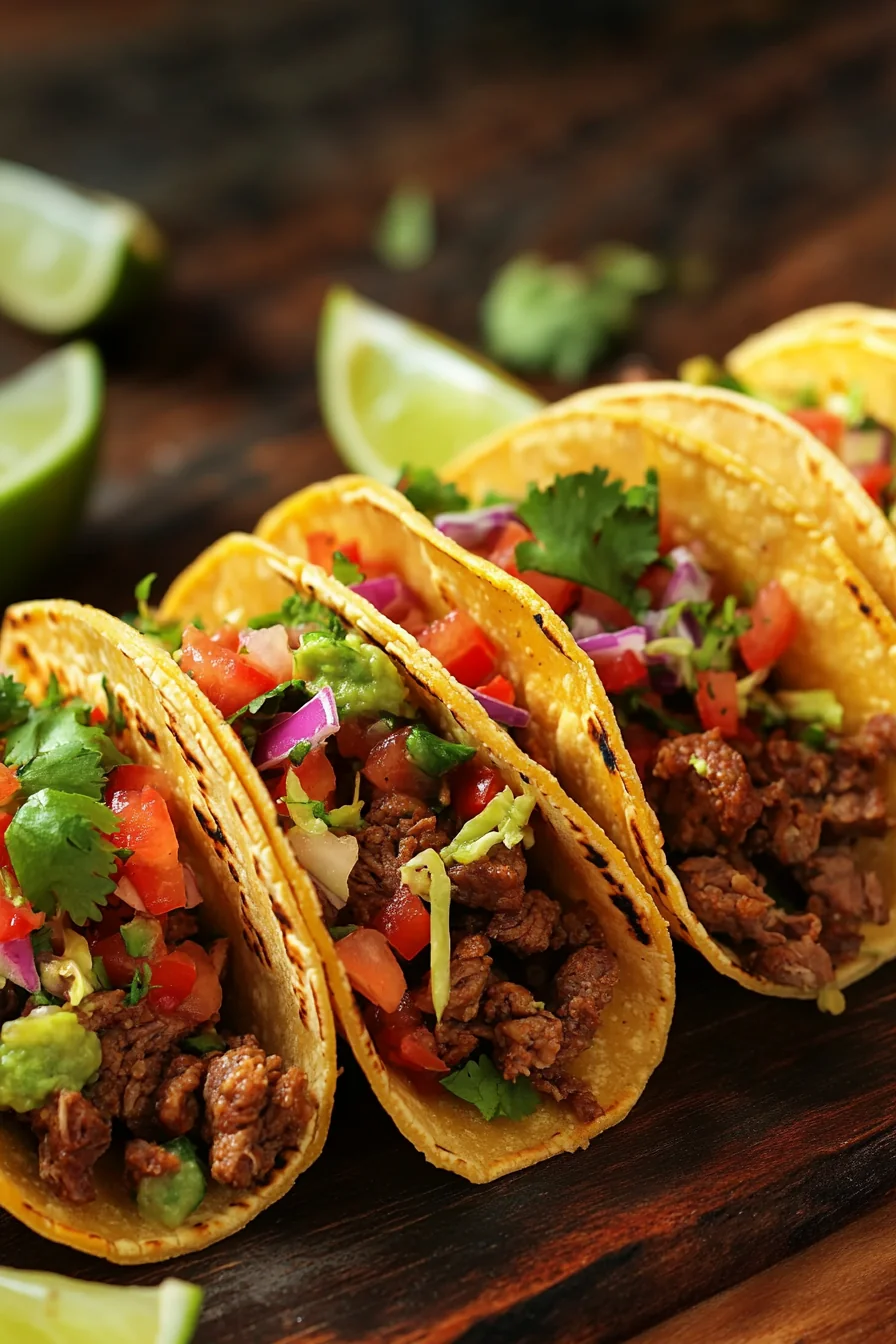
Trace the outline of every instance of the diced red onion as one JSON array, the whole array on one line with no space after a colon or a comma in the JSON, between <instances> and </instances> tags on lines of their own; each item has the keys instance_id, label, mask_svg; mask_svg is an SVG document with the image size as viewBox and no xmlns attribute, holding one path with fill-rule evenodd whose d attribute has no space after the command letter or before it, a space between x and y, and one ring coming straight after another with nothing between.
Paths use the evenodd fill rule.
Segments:
<instances>
[{"instance_id":1,"label":"diced red onion","mask_svg":"<svg viewBox=\"0 0 896 1344\"><path fill-rule=\"evenodd\" d=\"M648 633L644 626L637 624L616 632L598 633L577 641L581 649L593 659L602 659L609 654L620 654L624 652L631 652L644 662L643 652Z\"/></svg>"},{"instance_id":2,"label":"diced red onion","mask_svg":"<svg viewBox=\"0 0 896 1344\"><path fill-rule=\"evenodd\" d=\"M711 590L711 578L699 564L690 550L684 546L679 546L669 552L668 558L674 565L663 599L666 606L672 606L682 601L705 601L709 598Z\"/></svg>"},{"instance_id":3,"label":"diced red onion","mask_svg":"<svg viewBox=\"0 0 896 1344\"><path fill-rule=\"evenodd\" d=\"M246 649L252 663L268 672L280 684L290 680L293 675L293 661L288 632L283 625L276 625L256 630L248 628L240 631L239 637L241 646Z\"/></svg>"},{"instance_id":4,"label":"diced red onion","mask_svg":"<svg viewBox=\"0 0 896 1344\"><path fill-rule=\"evenodd\" d=\"M526 727L530 718L530 712L523 707L509 704L473 688L472 695L482 705L493 720L509 727Z\"/></svg>"},{"instance_id":5,"label":"diced red onion","mask_svg":"<svg viewBox=\"0 0 896 1344\"><path fill-rule=\"evenodd\" d=\"M31 993L37 993L41 987L35 963L33 948L30 936L26 936L0 943L0 975Z\"/></svg>"},{"instance_id":6,"label":"diced red onion","mask_svg":"<svg viewBox=\"0 0 896 1344\"><path fill-rule=\"evenodd\" d=\"M846 466L851 470L881 464L889 464L891 459L892 436L890 431L881 426L868 429L849 429L844 433L840 448L840 456Z\"/></svg>"},{"instance_id":7,"label":"diced red onion","mask_svg":"<svg viewBox=\"0 0 896 1344\"><path fill-rule=\"evenodd\" d=\"M288 838L299 861L316 882L321 886L332 905L337 909L343 908L349 897L348 878L358 859L360 845L354 835L337 836L330 830L320 833L309 833L295 827L288 832Z\"/></svg>"},{"instance_id":8,"label":"diced red onion","mask_svg":"<svg viewBox=\"0 0 896 1344\"><path fill-rule=\"evenodd\" d=\"M598 618L582 611L576 610L572 614L570 629L574 639L578 642L590 636L604 632L604 626Z\"/></svg>"},{"instance_id":9,"label":"diced red onion","mask_svg":"<svg viewBox=\"0 0 896 1344\"><path fill-rule=\"evenodd\" d=\"M253 753L253 762L259 770L267 770L282 765L295 745L300 742L309 741L314 747L339 730L339 716L332 690L327 685L297 711L276 723L259 737Z\"/></svg>"},{"instance_id":10,"label":"diced red onion","mask_svg":"<svg viewBox=\"0 0 896 1344\"><path fill-rule=\"evenodd\" d=\"M516 516L516 506L512 503L505 503L463 512L447 512L435 515L434 524L438 530L465 548L470 549L483 545L494 532Z\"/></svg>"},{"instance_id":11,"label":"diced red onion","mask_svg":"<svg viewBox=\"0 0 896 1344\"><path fill-rule=\"evenodd\" d=\"M409 603L413 601L413 595L398 575L390 574L384 576L363 580L351 586L353 592L368 601L381 612L399 600L404 599Z\"/></svg>"},{"instance_id":12,"label":"diced red onion","mask_svg":"<svg viewBox=\"0 0 896 1344\"><path fill-rule=\"evenodd\" d=\"M195 875L189 865L182 864L186 897L186 908L193 908L201 904L203 899L196 880Z\"/></svg>"},{"instance_id":13,"label":"diced red onion","mask_svg":"<svg viewBox=\"0 0 896 1344\"><path fill-rule=\"evenodd\" d=\"M139 912L146 913L146 907L134 884L127 877L122 876L115 889L115 895L123 902Z\"/></svg>"}]
</instances>

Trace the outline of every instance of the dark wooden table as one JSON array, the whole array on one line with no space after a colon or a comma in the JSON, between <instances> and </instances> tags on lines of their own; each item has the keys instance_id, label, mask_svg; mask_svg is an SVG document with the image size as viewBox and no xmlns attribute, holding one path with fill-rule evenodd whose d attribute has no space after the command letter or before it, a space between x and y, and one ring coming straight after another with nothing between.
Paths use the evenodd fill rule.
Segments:
<instances>
[{"instance_id":1,"label":"dark wooden table","mask_svg":"<svg viewBox=\"0 0 896 1344\"><path fill-rule=\"evenodd\" d=\"M315 327L323 292L336 279L470 342L476 339L478 302L495 267L525 247L572 258L597 241L622 237L676 259L696 253L716 271L716 284L700 296L672 293L650 300L634 343L664 370L699 349L719 354L749 331L804 305L843 298L896 303L896 8L876 0L690 0L677 4L387 0L129 0L0 0L0 153L143 201L173 243L169 288L155 311L103 339L110 387L102 468L85 526L65 559L31 589L125 607L135 580L152 568L165 580L222 530L249 526L278 497L338 467L319 425L312 368ZM126 1282L154 1282L172 1269L208 1287L201 1341L311 1340L623 1340L803 1249L881 1203L896 1187L895 969L858 986L842 1019L745 995L682 955L680 1002L667 1057L632 1118L589 1150L477 1190L425 1166L372 1103L349 1060L326 1153L284 1202L242 1235L170 1269L118 1271L49 1245L0 1218L0 1260ZM439 250L422 271L389 273L371 255L371 229L393 185L409 178L429 184L438 202ZM45 348L40 341L0 323L0 376L16 369ZM890 1229L881 1213L852 1244L856 1255ZM845 1319L852 1285L831 1302ZM713 1338L716 1326L695 1325L689 1338ZM818 1273L795 1259L790 1279Z\"/></svg>"}]
</instances>

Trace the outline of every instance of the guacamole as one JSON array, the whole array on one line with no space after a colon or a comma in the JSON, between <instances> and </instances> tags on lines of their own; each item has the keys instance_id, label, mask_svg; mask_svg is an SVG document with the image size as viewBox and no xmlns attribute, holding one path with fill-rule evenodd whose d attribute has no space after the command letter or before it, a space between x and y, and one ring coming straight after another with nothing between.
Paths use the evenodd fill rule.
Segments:
<instances>
[{"instance_id":1,"label":"guacamole","mask_svg":"<svg viewBox=\"0 0 896 1344\"><path fill-rule=\"evenodd\" d=\"M339 639L328 633L312 631L306 634L295 656L295 676L304 680L308 691L313 694L327 686L331 687L341 720L357 715L386 713L398 716L412 717L405 686L394 665L382 650L353 633Z\"/></svg>"},{"instance_id":2,"label":"guacamole","mask_svg":"<svg viewBox=\"0 0 896 1344\"><path fill-rule=\"evenodd\" d=\"M80 1091L99 1069L102 1061L102 1052L98 1036L81 1025L73 1013L51 1006L35 1010L30 1015L5 1022L0 1033L0 1108L24 1113L41 1106L48 1097L62 1089Z\"/></svg>"}]
</instances>

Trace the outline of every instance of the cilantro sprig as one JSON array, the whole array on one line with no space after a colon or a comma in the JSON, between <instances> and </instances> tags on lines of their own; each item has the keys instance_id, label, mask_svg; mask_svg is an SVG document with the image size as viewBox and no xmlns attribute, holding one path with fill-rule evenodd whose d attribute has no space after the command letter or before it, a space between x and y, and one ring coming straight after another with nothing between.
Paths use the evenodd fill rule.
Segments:
<instances>
[{"instance_id":1,"label":"cilantro sprig","mask_svg":"<svg viewBox=\"0 0 896 1344\"><path fill-rule=\"evenodd\" d=\"M163 622L159 620L156 612L150 605L149 600L152 587L158 575L152 572L139 581L134 591L137 608L137 613L125 613L122 619L143 634L158 643L171 654L179 649L182 641L183 628L181 622L174 620Z\"/></svg>"},{"instance_id":2,"label":"cilantro sprig","mask_svg":"<svg viewBox=\"0 0 896 1344\"><path fill-rule=\"evenodd\" d=\"M452 482L442 482L436 473L431 468L417 468L407 465L402 470L398 488L418 511L432 518L437 514L445 512L465 512L470 506L470 500L460 493Z\"/></svg>"},{"instance_id":3,"label":"cilantro sprig","mask_svg":"<svg viewBox=\"0 0 896 1344\"><path fill-rule=\"evenodd\" d=\"M363 581L365 576L357 564L352 561L340 550L336 550L333 555L332 575L337 581L347 586L351 586Z\"/></svg>"},{"instance_id":4,"label":"cilantro sprig","mask_svg":"<svg viewBox=\"0 0 896 1344\"><path fill-rule=\"evenodd\" d=\"M32 795L16 812L5 834L7 849L23 895L35 910L51 915L59 908L66 911L74 924L81 925L100 918L100 911L114 887L116 847L105 837L115 831L118 823L115 814L103 804L85 795L44 788Z\"/></svg>"},{"instance_id":5,"label":"cilantro sprig","mask_svg":"<svg viewBox=\"0 0 896 1344\"><path fill-rule=\"evenodd\" d=\"M10 675L1 675L0 680L0 734L4 734L27 719L31 706L25 694L25 688Z\"/></svg>"},{"instance_id":6,"label":"cilantro sprig","mask_svg":"<svg viewBox=\"0 0 896 1344\"><path fill-rule=\"evenodd\" d=\"M483 1054L476 1060L470 1060L462 1067L440 1080L443 1087L457 1097L474 1105L486 1120L490 1121L501 1116L511 1120L520 1120L531 1114L539 1104L538 1095L529 1080L521 1076L511 1082L505 1081L487 1055Z\"/></svg>"},{"instance_id":7,"label":"cilantro sprig","mask_svg":"<svg viewBox=\"0 0 896 1344\"><path fill-rule=\"evenodd\" d=\"M265 613L248 620L247 624L250 629L262 629L277 625L283 625L288 628L303 626L316 626L329 632L335 638L344 638L346 630L338 616L331 611L316 599L307 598L297 593L291 593L286 597L278 610Z\"/></svg>"},{"instance_id":8,"label":"cilantro sprig","mask_svg":"<svg viewBox=\"0 0 896 1344\"><path fill-rule=\"evenodd\" d=\"M658 506L659 490L656 472L650 469L644 483L626 488L620 480L610 480L607 469L596 466L592 471L560 476L543 490L531 484L517 512L533 533L534 540L520 542L516 548L516 562L520 570L535 570L603 592L629 608L638 606L637 580L659 556Z\"/></svg>"}]
</instances>

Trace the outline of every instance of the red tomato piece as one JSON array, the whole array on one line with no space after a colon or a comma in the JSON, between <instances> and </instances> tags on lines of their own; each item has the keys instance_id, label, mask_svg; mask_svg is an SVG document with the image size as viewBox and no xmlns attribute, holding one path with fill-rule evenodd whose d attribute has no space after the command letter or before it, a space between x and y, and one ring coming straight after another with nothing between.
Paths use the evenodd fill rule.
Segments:
<instances>
[{"instance_id":1,"label":"red tomato piece","mask_svg":"<svg viewBox=\"0 0 896 1344\"><path fill-rule=\"evenodd\" d=\"M309 561L331 573L334 553L338 550L352 563L361 567L360 548L357 540L337 541L335 534L328 532L316 532L307 534L306 544Z\"/></svg>"},{"instance_id":2,"label":"red tomato piece","mask_svg":"<svg viewBox=\"0 0 896 1344\"><path fill-rule=\"evenodd\" d=\"M273 689L278 683L270 673L257 667L246 658L212 639L194 627L187 627L183 635L181 669L193 677L200 689L226 719L243 708L255 697Z\"/></svg>"},{"instance_id":3,"label":"red tomato piece","mask_svg":"<svg viewBox=\"0 0 896 1344\"><path fill-rule=\"evenodd\" d=\"M134 791L138 792L147 787L154 789L165 799L166 803L171 801L172 791L168 778L162 770L155 767L132 764L116 766L110 774L106 789L106 795L108 799L123 791Z\"/></svg>"},{"instance_id":4,"label":"red tomato piece","mask_svg":"<svg viewBox=\"0 0 896 1344\"><path fill-rule=\"evenodd\" d=\"M883 506L882 497L883 493L892 482L894 470L890 464L883 463L854 466L851 471L868 495L879 507Z\"/></svg>"},{"instance_id":5,"label":"red tomato piece","mask_svg":"<svg viewBox=\"0 0 896 1344\"><path fill-rule=\"evenodd\" d=\"M130 880L143 902L147 913L154 917L186 906L186 892L182 866L178 863L162 865L145 864L136 856L126 861L121 875Z\"/></svg>"},{"instance_id":6,"label":"red tomato piece","mask_svg":"<svg viewBox=\"0 0 896 1344\"><path fill-rule=\"evenodd\" d=\"M609 630L623 629L635 623L633 616L623 605L610 596L588 588L583 588L577 608L584 614L592 616L600 620L603 626Z\"/></svg>"},{"instance_id":7,"label":"red tomato piece","mask_svg":"<svg viewBox=\"0 0 896 1344\"><path fill-rule=\"evenodd\" d=\"M422 900L406 887L400 886L395 894L382 909L373 921L373 927L380 931L395 950L406 960L411 960L430 943L430 914Z\"/></svg>"},{"instance_id":8,"label":"red tomato piece","mask_svg":"<svg viewBox=\"0 0 896 1344\"><path fill-rule=\"evenodd\" d=\"M505 786L503 778L498 772L474 759L456 767L450 775L452 804L457 818L464 822L481 813L491 800L502 791Z\"/></svg>"},{"instance_id":9,"label":"red tomato piece","mask_svg":"<svg viewBox=\"0 0 896 1344\"><path fill-rule=\"evenodd\" d=\"M698 688L695 697L695 703L703 728L708 731L718 727L724 736L734 737L738 735L739 728L736 684L737 680L735 672L708 672L697 672Z\"/></svg>"},{"instance_id":10,"label":"red tomato piece","mask_svg":"<svg viewBox=\"0 0 896 1344\"><path fill-rule=\"evenodd\" d=\"M164 1013L174 1012L187 998L194 986L197 978L197 969L191 957L179 947L151 964L152 981L147 997L148 1004Z\"/></svg>"},{"instance_id":11,"label":"red tomato piece","mask_svg":"<svg viewBox=\"0 0 896 1344\"><path fill-rule=\"evenodd\" d=\"M18 791L19 785L15 772L15 770L0 763L0 804L7 802Z\"/></svg>"},{"instance_id":12,"label":"red tomato piece","mask_svg":"<svg viewBox=\"0 0 896 1344\"><path fill-rule=\"evenodd\" d=\"M618 693L635 686L646 683L648 676L646 667L632 650L624 650L620 652L602 654L597 658L592 658L605 690L609 693Z\"/></svg>"},{"instance_id":13,"label":"red tomato piece","mask_svg":"<svg viewBox=\"0 0 896 1344\"><path fill-rule=\"evenodd\" d=\"M228 624L224 624L215 631L210 637L212 641L230 650L235 653L239 651L240 644L239 631L237 627Z\"/></svg>"},{"instance_id":14,"label":"red tomato piece","mask_svg":"<svg viewBox=\"0 0 896 1344\"><path fill-rule=\"evenodd\" d=\"M113 794L109 804L118 817L119 825L111 840L118 847L134 851L125 863L122 872L134 885L149 914L157 915L186 905L186 893L182 868L178 860L178 841L165 801L155 788L145 787L139 792L123 791Z\"/></svg>"},{"instance_id":15,"label":"red tomato piece","mask_svg":"<svg viewBox=\"0 0 896 1344\"><path fill-rule=\"evenodd\" d=\"M34 912L28 904L18 905L4 895L0 895L0 943L15 940L26 936L44 924L44 913Z\"/></svg>"},{"instance_id":16,"label":"red tomato piece","mask_svg":"<svg viewBox=\"0 0 896 1344\"><path fill-rule=\"evenodd\" d=\"M652 609L659 610L663 605L663 600L672 572L666 565L656 563L649 566L638 581L637 587L645 589L650 595L650 605Z\"/></svg>"},{"instance_id":17,"label":"red tomato piece","mask_svg":"<svg viewBox=\"0 0 896 1344\"><path fill-rule=\"evenodd\" d=\"M649 777L661 736L636 721L627 725L622 731L624 742L639 776L643 780Z\"/></svg>"},{"instance_id":18,"label":"red tomato piece","mask_svg":"<svg viewBox=\"0 0 896 1344\"><path fill-rule=\"evenodd\" d=\"M327 757L325 745L321 744L311 750L299 766L291 768L309 799L325 802L336 789L336 777L333 767Z\"/></svg>"},{"instance_id":19,"label":"red tomato piece","mask_svg":"<svg viewBox=\"0 0 896 1344\"><path fill-rule=\"evenodd\" d=\"M394 731L384 719L359 716L350 718L342 723L335 737L336 744L340 755L344 758L357 760L364 764L373 747Z\"/></svg>"},{"instance_id":20,"label":"red tomato piece","mask_svg":"<svg viewBox=\"0 0 896 1344\"><path fill-rule=\"evenodd\" d=\"M107 936L90 941L92 956L102 958L104 967L111 984L116 988L125 988L129 986L138 967L142 963L128 954L121 933L113 933Z\"/></svg>"},{"instance_id":21,"label":"red tomato piece","mask_svg":"<svg viewBox=\"0 0 896 1344\"><path fill-rule=\"evenodd\" d=\"M658 535L659 539L658 548L661 555L665 555L675 547L674 531L672 518L667 509L664 509L662 499L659 506L658 527Z\"/></svg>"},{"instance_id":22,"label":"red tomato piece","mask_svg":"<svg viewBox=\"0 0 896 1344\"><path fill-rule=\"evenodd\" d=\"M836 414L820 408L799 408L790 412L790 417L799 423L836 454L840 449L845 427L843 419Z\"/></svg>"},{"instance_id":23,"label":"red tomato piece","mask_svg":"<svg viewBox=\"0 0 896 1344\"><path fill-rule=\"evenodd\" d=\"M361 928L341 939L336 945L336 952L354 989L388 1013L395 1012L405 994L407 987L404 974L384 935L375 929Z\"/></svg>"},{"instance_id":24,"label":"red tomato piece","mask_svg":"<svg viewBox=\"0 0 896 1344\"><path fill-rule=\"evenodd\" d=\"M499 674L494 677L488 682L475 688L481 693L509 705L515 705L515 691L508 679Z\"/></svg>"},{"instance_id":25,"label":"red tomato piece","mask_svg":"<svg viewBox=\"0 0 896 1344\"><path fill-rule=\"evenodd\" d=\"M423 1024L422 1015L410 1002L409 996L405 995L395 1012L387 1013L371 1004L364 1012L365 1021L378 1051L386 1062L399 1067L441 1073L448 1071L448 1066L438 1057L434 1036Z\"/></svg>"},{"instance_id":26,"label":"red tomato piece","mask_svg":"<svg viewBox=\"0 0 896 1344\"><path fill-rule=\"evenodd\" d=\"M793 642L799 625L799 615L783 586L777 580L772 580L759 591L750 613L752 621L752 626L739 637L739 650L747 667L751 672L773 665Z\"/></svg>"},{"instance_id":27,"label":"red tomato piece","mask_svg":"<svg viewBox=\"0 0 896 1344\"><path fill-rule=\"evenodd\" d=\"M89 716L89 722L91 726L98 726L105 723L107 718L107 713L97 706L92 709Z\"/></svg>"},{"instance_id":28,"label":"red tomato piece","mask_svg":"<svg viewBox=\"0 0 896 1344\"><path fill-rule=\"evenodd\" d=\"M197 1023L204 1022L213 1017L220 1011L223 995L219 975L209 955L199 944L188 940L179 945L177 952L190 959L195 969L195 978L191 989L177 1007L177 1015L188 1017Z\"/></svg>"},{"instance_id":29,"label":"red tomato piece","mask_svg":"<svg viewBox=\"0 0 896 1344\"><path fill-rule=\"evenodd\" d=\"M489 679L496 672L496 649L478 625L464 612L456 610L426 627L418 636L419 643L430 651L449 673L465 686L477 686Z\"/></svg>"},{"instance_id":30,"label":"red tomato piece","mask_svg":"<svg viewBox=\"0 0 896 1344\"><path fill-rule=\"evenodd\" d=\"M408 755L406 741L413 728L406 727L393 732L374 746L368 756L362 772L367 780L377 788L387 791L394 790L424 798L438 791L439 783L421 770Z\"/></svg>"},{"instance_id":31,"label":"red tomato piece","mask_svg":"<svg viewBox=\"0 0 896 1344\"><path fill-rule=\"evenodd\" d=\"M580 590L579 586L566 579L541 573L535 570L519 570L516 560L516 548L519 543L533 538L532 532L517 520L510 520L502 528L491 548L487 558L513 577L521 579L558 614L563 614L576 603Z\"/></svg>"}]
</instances>

